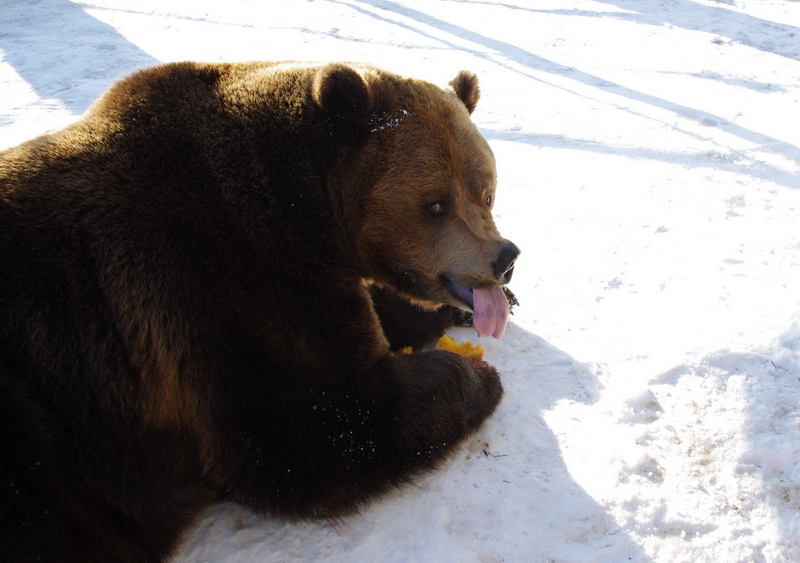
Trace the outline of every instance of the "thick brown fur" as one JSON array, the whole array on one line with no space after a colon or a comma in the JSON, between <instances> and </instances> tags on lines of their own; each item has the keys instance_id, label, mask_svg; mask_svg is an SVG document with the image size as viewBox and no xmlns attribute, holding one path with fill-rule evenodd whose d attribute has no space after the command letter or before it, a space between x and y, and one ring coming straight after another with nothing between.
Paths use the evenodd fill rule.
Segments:
<instances>
[{"instance_id":1,"label":"thick brown fur","mask_svg":"<svg viewBox=\"0 0 800 563\"><path fill-rule=\"evenodd\" d=\"M475 75L461 73L449 90L366 66L287 63L218 64L179 63L141 71L112 87L77 124L0 153L0 560L6 562L164 561L202 509L223 496L263 513L289 518L337 518L437 465L495 409L503 390L494 367L436 349L396 357L390 350L407 344L426 349L452 322L454 308L467 306L451 287L486 288L506 284L512 270L497 269L498 255L514 246L500 237L490 216L496 181L492 152L468 117L479 97Z\"/></svg>"}]
</instances>

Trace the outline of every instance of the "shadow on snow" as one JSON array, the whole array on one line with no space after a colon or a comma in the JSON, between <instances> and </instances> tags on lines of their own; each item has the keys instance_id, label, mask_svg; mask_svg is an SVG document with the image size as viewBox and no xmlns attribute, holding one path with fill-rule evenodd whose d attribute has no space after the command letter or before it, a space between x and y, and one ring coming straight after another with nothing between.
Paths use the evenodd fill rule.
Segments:
<instances>
[{"instance_id":1,"label":"shadow on snow","mask_svg":"<svg viewBox=\"0 0 800 563\"><path fill-rule=\"evenodd\" d=\"M499 61L483 50L472 50L431 35L411 25L394 19L393 15L400 15L501 54L512 62L532 70L562 76L591 87L669 111L675 114L703 125L717 128L756 145L765 151L781 155L800 165L800 149L791 144L736 124L717 115L683 105L612 82L575 68L565 67L512 44L492 38L389 0L329 0L391 25L395 25L444 44L450 49L461 50L539 82L545 82L523 69ZM597 16L622 18L651 25L673 24L695 30L702 25L702 20L695 25L692 13L682 12L676 8L651 14L635 12L642 4L633 0L603 0L628 10L632 13L597 13ZM699 165L731 170L761 178L768 178L788 187L796 188L800 182L798 175L782 171L765 163L753 164L720 163L716 154L709 160L696 159ZM681 9L711 11L702 17L716 17L717 12L733 22L715 29L715 33L727 32L735 36L734 30L747 25L761 25L773 29L778 28L792 37L798 29L791 26L783 26L720 8L710 8L687 0L680 2ZM658 160L669 160L669 154L644 151L637 154L633 150L631 156L643 157L656 156ZM357 5L358 3L386 11L386 17ZM594 150L616 152L616 148L591 145ZM621 110L635 113L633 109L621 108ZM596 13L579 11L580 15ZM503 4L506 8L516 8L511 5ZM517 136L515 140L526 140ZM498 132L493 138L500 138Z\"/></svg>"},{"instance_id":2,"label":"shadow on snow","mask_svg":"<svg viewBox=\"0 0 800 563\"><path fill-rule=\"evenodd\" d=\"M67 0L33 1L29 0L5 0L0 11L0 47L5 61L30 85L43 100L58 99L72 114L79 114L86 110L97 95L107 88L109 84L136 68L160 62L123 37L117 30L86 13L80 5Z\"/></svg>"}]
</instances>

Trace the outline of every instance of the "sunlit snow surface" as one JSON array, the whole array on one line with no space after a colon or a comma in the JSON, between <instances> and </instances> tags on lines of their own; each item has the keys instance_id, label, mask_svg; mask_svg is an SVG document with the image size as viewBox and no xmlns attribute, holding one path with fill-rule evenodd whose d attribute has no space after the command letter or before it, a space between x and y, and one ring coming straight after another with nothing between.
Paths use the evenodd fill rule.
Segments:
<instances>
[{"instance_id":1,"label":"sunlit snow surface","mask_svg":"<svg viewBox=\"0 0 800 563\"><path fill-rule=\"evenodd\" d=\"M262 1L99 0L92 2L1 0L0 13L0 148L9 146L75 119L111 82L140 66L175 60L361 60L443 84L464 67L479 74L484 95L473 117L496 153L500 179L495 216L500 230L523 250L511 285L521 302L503 340L480 339L489 360L500 368L507 392L497 414L440 470L343 522L293 524L263 519L229 503L212 508L191 534L174 562L449 562L705 562L800 561L800 316L800 2L792 0L449 0L298 0ZM474 332L463 328L452 332L457 340L474 339Z\"/></svg>"}]
</instances>

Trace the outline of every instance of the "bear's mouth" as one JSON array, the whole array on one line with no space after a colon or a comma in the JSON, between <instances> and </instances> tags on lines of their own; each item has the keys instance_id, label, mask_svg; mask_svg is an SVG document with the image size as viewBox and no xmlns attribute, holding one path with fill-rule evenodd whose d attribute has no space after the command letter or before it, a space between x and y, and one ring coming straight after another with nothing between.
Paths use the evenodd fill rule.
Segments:
<instances>
[{"instance_id":1,"label":"bear's mouth","mask_svg":"<svg viewBox=\"0 0 800 563\"><path fill-rule=\"evenodd\" d=\"M454 297L473 311L473 325L480 337L491 335L499 339L504 335L510 311L508 300L501 286L486 288L468 288L444 277L445 283Z\"/></svg>"}]
</instances>

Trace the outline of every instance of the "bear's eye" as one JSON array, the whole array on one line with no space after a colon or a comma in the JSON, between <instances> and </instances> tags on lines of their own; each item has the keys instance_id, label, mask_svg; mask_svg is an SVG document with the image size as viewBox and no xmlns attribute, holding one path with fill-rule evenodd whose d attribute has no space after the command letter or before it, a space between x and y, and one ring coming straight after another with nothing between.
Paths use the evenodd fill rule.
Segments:
<instances>
[{"instance_id":1,"label":"bear's eye","mask_svg":"<svg viewBox=\"0 0 800 563\"><path fill-rule=\"evenodd\" d=\"M487 206L491 206L492 202L492 197L493 196L490 195L486 196L485 203Z\"/></svg>"},{"instance_id":2,"label":"bear's eye","mask_svg":"<svg viewBox=\"0 0 800 563\"><path fill-rule=\"evenodd\" d=\"M438 217L442 216L446 214L446 210L445 206L443 202L435 202L430 205L430 211L433 215Z\"/></svg>"}]
</instances>

